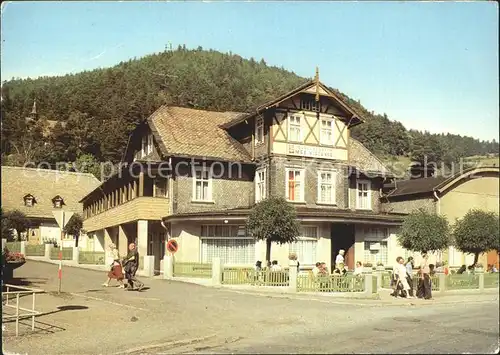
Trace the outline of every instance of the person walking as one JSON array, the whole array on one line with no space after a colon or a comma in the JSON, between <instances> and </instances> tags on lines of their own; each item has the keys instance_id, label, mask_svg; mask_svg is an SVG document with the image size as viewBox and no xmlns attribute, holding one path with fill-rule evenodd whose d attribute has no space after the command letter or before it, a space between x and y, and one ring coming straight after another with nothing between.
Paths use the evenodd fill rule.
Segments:
<instances>
[{"instance_id":1,"label":"person walking","mask_svg":"<svg viewBox=\"0 0 500 355\"><path fill-rule=\"evenodd\" d=\"M417 298L431 299L432 297L430 279L430 269L428 259L428 254L424 252L422 255L422 260L420 265L419 276L419 281L417 293Z\"/></svg>"},{"instance_id":2,"label":"person walking","mask_svg":"<svg viewBox=\"0 0 500 355\"><path fill-rule=\"evenodd\" d=\"M341 249L336 257L335 264L335 269L340 269L340 264L344 264L345 259L344 261L345 250Z\"/></svg>"},{"instance_id":3,"label":"person walking","mask_svg":"<svg viewBox=\"0 0 500 355\"><path fill-rule=\"evenodd\" d=\"M111 279L115 279L117 280L119 284L119 288L124 288L125 286L123 281L124 277L121 263L119 253L114 243L111 243L109 246L113 260L111 265L111 269L108 273L108 277L107 281L103 284L103 286L108 287L111 280Z\"/></svg>"},{"instance_id":4,"label":"person walking","mask_svg":"<svg viewBox=\"0 0 500 355\"><path fill-rule=\"evenodd\" d=\"M407 273L406 278L410 288L408 292L409 294L409 296L413 297L414 296L413 277L413 262L414 260L412 256L408 257L406 265L406 271Z\"/></svg>"},{"instance_id":5,"label":"person walking","mask_svg":"<svg viewBox=\"0 0 500 355\"><path fill-rule=\"evenodd\" d=\"M136 248L135 242L129 245L129 251L123 263L125 272L125 277L128 281L128 285L127 290L134 290L134 286L137 286L137 291L141 291L144 286L144 283L137 279L135 275L139 267L139 254Z\"/></svg>"}]
</instances>

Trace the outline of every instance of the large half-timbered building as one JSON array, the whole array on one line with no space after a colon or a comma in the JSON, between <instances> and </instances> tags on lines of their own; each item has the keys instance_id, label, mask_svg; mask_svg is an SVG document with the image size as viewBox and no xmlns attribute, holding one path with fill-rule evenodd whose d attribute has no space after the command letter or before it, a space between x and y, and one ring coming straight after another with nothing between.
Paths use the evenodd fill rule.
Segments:
<instances>
[{"instance_id":1,"label":"large half-timbered building","mask_svg":"<svg viewBox=\"0 0 500 355\"><path fill-rule=\"evenodd\" d=\"M383 212L379 198L384 184L390 181L391 175L383 163L350 134L351 128L363 122L363 118L316 78L291 91L246 113L205 111L178 107L162 106L132 132L124 157L122 170L82 199L84 206L84 229L96 235L104 247L113 241L124 253L128 242L137 240L140 254L154 255L158 268L165 251L165 239L176 238L180 247L176 255L177 261L209 262L216 256L231 264L253 264L258 260L265 261L265 242L256 242L245 232L245 222L253 205L269 196L282 196L295 206L302 226L301 236L295 244L272 246L272 258L286 264L289 251L297 252L301 265L311 266L318 260L331 265L339 249L346 249L348 267L353 268L355 261L391 263L397 255L391 255L391 243L396 243L393 229L401 224L403 214Z\"/></svg>"}]
</instances>

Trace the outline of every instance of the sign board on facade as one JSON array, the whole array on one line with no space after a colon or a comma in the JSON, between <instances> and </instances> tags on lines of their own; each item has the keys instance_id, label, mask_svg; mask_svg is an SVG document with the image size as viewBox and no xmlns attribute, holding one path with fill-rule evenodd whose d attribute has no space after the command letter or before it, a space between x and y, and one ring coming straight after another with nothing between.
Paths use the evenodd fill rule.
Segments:
<instances>
[{"instance_id":1,"label":"sign board on facade","mask_svg":"<svg viewBox=\"0 0 500 355\"><path fill-rule=\"evenodd\" d=\"M58 211L53 211L54 218L55 218L57 223L61 229L63 229L71 218L74 213L74 212L63 211L61 210L56 210Z\"/></svg>"},{"instance_id":2,"label":"sign board on facade","mask_svg":"<svg viewBox=\"0 0 500 355\"><path fill-rule=\"evenodd\" d=\"M317 146L311 146L296 144L288 144L287 154L291 155L304 156L309 157L322 158L333 159L336 157L334 148Z\"/></svg>"}]
</instances>

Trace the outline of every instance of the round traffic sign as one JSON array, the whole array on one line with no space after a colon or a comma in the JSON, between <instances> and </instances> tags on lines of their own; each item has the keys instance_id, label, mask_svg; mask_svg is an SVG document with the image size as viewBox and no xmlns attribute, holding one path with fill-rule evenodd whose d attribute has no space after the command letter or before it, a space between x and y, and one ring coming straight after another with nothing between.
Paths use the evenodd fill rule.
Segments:
<instances>
[{"instance_id":1,"label":"round traffic sign","mask_svg":"<svg viewBox=\"0 0 500 355\"><path fill-rule=\"evenodd\" d=\"M167 242L167 246L166 246L168 251L172 253L175 253L178 249L179 247L177 241L172 239Z\"/></svg>"}]
</instances>

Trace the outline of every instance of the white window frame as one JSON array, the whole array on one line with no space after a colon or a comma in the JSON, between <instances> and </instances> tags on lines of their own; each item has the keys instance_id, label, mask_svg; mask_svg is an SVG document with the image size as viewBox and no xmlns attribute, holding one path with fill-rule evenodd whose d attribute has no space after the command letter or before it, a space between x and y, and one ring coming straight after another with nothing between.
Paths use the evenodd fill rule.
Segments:
<instances>
[{"instance_id":1,"label":"white window frame","mask_svg":"<svg viewBox=\"0 0 500 355\"><path fill-rule=\"evenodd\" d=\"M150 132L147 137L147 155L151 154L153 151L153 136Z\"/></svg>"},{"instance_id":2,"label":"white window frame","mask_svg":"<svg viewBox=\"0 0 500 355\"><path fill-rule=\"evenodd\" d=\"M328 171L324 170L319 170L317 173L317 203L319 204L323 204L336 205L336 196L337 176L337 171L335 170L330 170ZM321 187L323 183L322 181L321 174L331 174L332 180L331 184L332 188L330 199L330 201L322 201Z\"/></svg>"},{"instance_id":3,"label":"white window frame","mask_svg":"<svg viewBox=\"0 0 500 355\"><path fill-rule=\"evenodd\" d=\"M372 208L372 201L371 203L372 198L371 193L372 195L371 188L371 181L369 180L357 180L356 183L356 209L365 210L371 210ZM359 188L359 184L366 184L367 188L367 194L366 199L367 197L368 202L366 207L361 207L359 193L360 192Z\"/></svg>"},{"instance_id":4,"label":"white window frame","mask_svg":"<svg viewBox=\"0 0 500 355\"><path fill-rule=\"evenodd\" d=\"M212 185L211 168L204 166L202 167L198 166L193 169L192 180L193 180L192 193L192 202L204 202L213 203L212 196ZM207 186L208 196L199 200L196 195L196 185L197 181L208 181L208 188ZM208 174L207 175L207 179L203 178L204 173ZM197 174L200 173L201 179L198 179ZM201 184L201 191L203 191L203 184Z\"/></svg>"},{"instance_id":5,"label":"white window frame","mask_svg":"<svg viewBox=\"0 0 500 355\"><path fill-rule=\"evenodd\" d=\"M258 145L264 143L264 121L262 117L257 117L255 123L255 144Z\"/></svg>"},{"instance_id":6,"label":"white window frame","mask_svg":"<svg viewBox=\"0 0 500 355\"><path fill-rule=\"evenodd\" d=\"M286 174L285 179L286 199L290 202L301 203L305 202L304 190L305 180L305 169L299 168L286 168L285 170ZM300 178L301 176L300 185L300 198L297 200L291 200L289 194L289 174L291 171L298 172L300 172Z\"/></svg>"},{"instance_id":7,"label":"white window frame","mask_svg":"<svg viewBox=\"0 0 500 355\"><path fill-rule=\"evenodd\" d=\"M333 146L335 143L336 138L335 135L335 126L336 128L335 122L335 118L329 117L324 117L324 116L320 118L320 144L323 145ZM325 135L324 131L328 130L323 128L323 122L329 122L331 125L331 141L326 141L325 139Z\"/></svg>"},{"instance_id":8,"label":"white window frame","mask_svg":"<svg viewBox=\"0 0 500 355\"><path fill-rule=\"evenodd\" d=\"M289 253L294 253L299 254L294 247L294 243L308 241L316 243L315 246L315 254L313 257L317 259L318 257L318 251L319 231L319 227L312 225L303 225L300 229L300 235L296 241L289 244ZM297 255L300 265L305 266L311 266L315 264L318 260L314 260L309 263L304 261L302 255ZM315 237L306 237L304 230L306 228L315 228Z\"/></svg>"},{"instance_id":9,"label":"white window frame","mask_svg":"<svg viewBox=\"0 0 500 355\"><path fill-rule=\"evenodd\" d=\"M301 143L303 142L303 131L302 124L305 118L305 115L300 113L289 113L288 118L288 141L292 142ZM299 135L298 140L292 140L291 138L291 134L292 126L297 127L296 123L292 124L292 117L294 118L298 118L299 120L299 126L298 124L299 131Z\"/></svg>"},{"instance_id":10,"label":"white window frame","mask_svg":"<svg viewBox=\"0 0 500 355\"><path fill-rule=\"evenodd\" d=\"M261 201L267 197L267 168L264 168L256 170L255 177L255 199L256 203ZM262 189L259 189L259 185L262 185ZM260 195L259 192L263 192ZM262 178L263 175L263 180Z\"/></svg>"},{"instance_id":11,"label":"white window frame","mask_svg":"<svg viewBox=\"0 0 500 355\"><path fill-rule=\"evenodd\" d=\"M301 99L300 102L300 106L302 110L304 110L314 112L320 112L321 110L321 108L320 101L316 101L315 99Z\"/></svg>"},{"instance_id":12,"label":"white window frame","mask_svg":"<svg viewBox=\"0 0 500 355\"><path fill-rule=\"evenodd\" d=\"M213 224L205 224L201 226L200 237L200 247L199 262L205 262L203 252L203 240L237 240L241 241L244 240L248 242L248 244L253 244L253 256L249 257L249 259L252 259L250 263L249 262L237 263L228 263L225 265L247 265L255 263L256 253L256 247L255 242L253 237L247 235L246 229L244 225L224 224L225 225ZM233 229L237 229L237 234L235 235L231 233ZM219 235L216 233L218 228L222 233ZM211 229L212 233L209 233Z\"/></svg>"}]
</instances>

